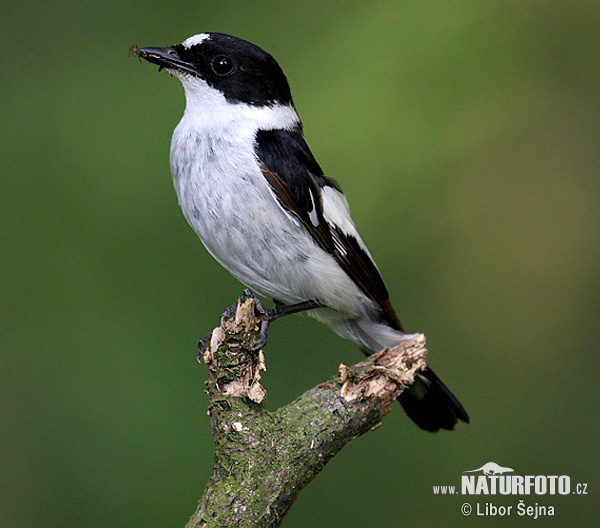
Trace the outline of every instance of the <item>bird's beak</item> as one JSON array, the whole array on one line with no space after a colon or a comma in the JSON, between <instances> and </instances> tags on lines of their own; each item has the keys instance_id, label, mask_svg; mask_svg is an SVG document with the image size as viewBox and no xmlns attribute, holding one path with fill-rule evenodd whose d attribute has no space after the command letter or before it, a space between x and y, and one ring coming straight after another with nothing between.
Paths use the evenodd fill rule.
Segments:
<instances>
[{"instance_id":1,"label":"bird's beak","mask_svg":"<svg viewBox=\"0 0 600 528\"><path fill-rule=\"evenodd\" d=\"M155 47L139 48L135 47L134 52L140 57L152 63L160 66L159 71L163 68L169 69L173 69L196 75L199 73L198 72L193 65L181 59L177 51L174 47L167 47L161 48Z\"/></svg>"}]
</instances>

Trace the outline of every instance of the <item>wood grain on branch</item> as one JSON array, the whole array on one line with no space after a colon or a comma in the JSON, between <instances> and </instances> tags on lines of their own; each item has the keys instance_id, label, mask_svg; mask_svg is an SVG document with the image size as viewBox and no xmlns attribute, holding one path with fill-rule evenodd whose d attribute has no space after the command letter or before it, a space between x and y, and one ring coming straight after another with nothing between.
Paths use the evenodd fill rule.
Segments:
<instances>
[{"instance_id":1,"label":"wood grain on branch","mask_svg":"<svg viewBox=\"0 0 600 528\"><path fill-rule=\"evenodd\" d=\"M342 448L347 442L379 426L400 393L412 383L417 372L425 368L425 337L421 334L392 348L384 350L351 367L340 365L338 375L302 394L298 399L274 412L267 411L262 404L267 392L260 384L260 372L266 368L263 353L248 352L258 335L258 320L255 316L254 300L250 298L239 302L235 316L216 329L204 356L208 371L207 391L215 448L215 462L212 476L196 509L186 528L277 527L300 492Z\"/></svg>"}]
</instances>

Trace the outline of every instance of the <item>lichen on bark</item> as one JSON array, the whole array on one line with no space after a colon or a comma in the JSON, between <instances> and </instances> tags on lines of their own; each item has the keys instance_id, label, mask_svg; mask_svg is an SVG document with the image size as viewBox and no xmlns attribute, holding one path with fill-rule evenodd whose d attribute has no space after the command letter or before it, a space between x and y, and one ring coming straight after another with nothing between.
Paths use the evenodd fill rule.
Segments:
<instances>
[{"instance_id":1,"label":"lichen on bark","mask_svg":"<svg viewBox=\"0 0 600 528\"><path fill-rule=\"evenodd\" d=\"M351 367L341 365L337 375L307 391L291 403L273 412L267 411L262 404L267 392L260 384L260 372L265 369L264 353L250 351L258 336L259 322L255 315L255 300L249 298L238 302L236 315L215 330L203 358L208 368L207 390L215 451L213 474L198 505L186 528L278 527L300 492L347 442L379 426L399 394L414 381L414 375L425 367L425 338L422 334L391 349L386 349Z\"/></svg>"}]
</instances>

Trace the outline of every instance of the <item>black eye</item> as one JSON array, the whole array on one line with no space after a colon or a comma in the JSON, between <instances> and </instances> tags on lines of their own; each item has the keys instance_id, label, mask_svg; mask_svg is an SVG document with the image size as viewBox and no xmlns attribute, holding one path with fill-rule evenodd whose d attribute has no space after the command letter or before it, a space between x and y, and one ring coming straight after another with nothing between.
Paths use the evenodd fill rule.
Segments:
<instances>
[{"instance_id":1,"label":"black eye","mask_svg":"<svg viewBox=\"0 0 600 528\"><path fill-rule=\"evenodd\" d=\"M222 55L215 57L212 61L212 68L215 73L220 76L225 76L231 73L234 67L233 60L228 57Z\"/></svg>"}]
</instances>

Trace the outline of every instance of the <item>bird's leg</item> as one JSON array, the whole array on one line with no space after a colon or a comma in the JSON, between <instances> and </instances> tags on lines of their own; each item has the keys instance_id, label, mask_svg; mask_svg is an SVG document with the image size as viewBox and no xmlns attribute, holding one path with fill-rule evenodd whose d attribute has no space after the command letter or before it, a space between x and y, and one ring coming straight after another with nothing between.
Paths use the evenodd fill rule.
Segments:
<instances>
[{"instance_id":1,"label":"bird's leg","mask_svg":"<svg viewBox=\"0 0 600 528\"><path fill-rule=\"evenodd\" d=\"M247 290L243 294L253 297L255 301L256 312L260 321L260 333L257 341L250 351L255 352L266 346L269 327L272 321L281 317L308 310L322 307L324 306L316 301L311 300L289 305L283 304L282 302L275 300L275 307L272 309L265 309L259 299L251 291Z\"/></svg>"},{"instance_id":2,"label":"bird's leg","mask_svg":"<svg viewBox=\"0 0 600 528\"><path fill-rule=\"evenodd\" d=\"M241 296L242 301L251 298L255 300L255 311L260 322L260 331L258 339L254 346L250 348L250 352L256 352L264 347L267 342L269 326L273 320L296 313L322 307L324 306L316 301L309 300L295 304L287 305L279 301L275 300L275 307L271 309L264 308L261 301L257 298L255 294L248 289L245 289ZM210 343L212 332L198 341L198 348L200 352L198 356L198 361L201 362L204 348ZM234 315L237 309L237 302L225 310L221 318L221 327L224 328L224 324L230 317Z\"/></svg>"},{"instance_id":3,"label":"bird's leg","mask_svg":"<svg viewBox=\"0 0 600 528\"><path fill-rule=\"evenodd\" d=\"M300 312L325 307L320 302L309 300L298 303L290 305L283 304L279 301L275 301L275 308L271 310L267 310L271 313L271 320L272 320L289 315Z\"/></svg>"}]
</instances>

